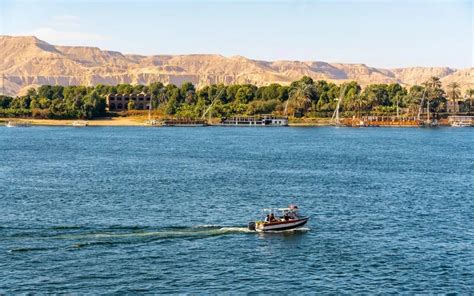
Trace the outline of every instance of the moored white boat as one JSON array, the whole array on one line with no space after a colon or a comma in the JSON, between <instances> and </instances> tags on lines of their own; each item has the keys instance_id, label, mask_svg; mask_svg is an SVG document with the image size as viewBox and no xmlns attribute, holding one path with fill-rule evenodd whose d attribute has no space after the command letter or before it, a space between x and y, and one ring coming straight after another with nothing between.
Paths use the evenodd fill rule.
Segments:
<instances>
[{"instance_id":1,"label":"moored white boat","mask_svg":"<svg viewBox=\"0 0 474 296\"><path fill-rule=\"evenodd\" d=\"M451 125L453 127L470 127L472 126L471 123L467 122L459 121L454 121L456 122L452 122Z\"/></svg>"},{"instance_id":2,"label":"moored white boat","mask_svg":"<svg viewBox=\"0 0 474 296\"><path fill-rule=\"evenodd\" d=\"M30 127L31 125L32 124L28 121L9 121L6 125L6 127Z\"/></svg>"},{"instance_id":3,"label":"moored white boat","mask_svg":"<svg viewBox=\"0 0 474 296\"><path fill-rule=\"evenodd\" d=\"M449 116L448 119L448 121L452 127L473 127L474 125L474 116Z\"/></svg>"},{"instance_id":4,"label":"moored white boat","mask_svg":"<svg viewBox=\"0 0 474 296\"><path fill-rule=\"evenodd\" d=\"M77 127L84 127L88 126L88 122L86 121L79 120L77 121L72 122L72 126Z\"/></svg>"},{"instance_id":5,"label":"moored white boat","mask_svg":"<svg viewBox=\"0 0 474 296\"><path fill-rule=\"evenodd\" d=\"M263 221L262 220L253 222L249 222L248 227L251 231L252 230L259 232L264 232L281 231L295 229L299 228L308 223L309 217L302 216L298 213L299 209L296 205L291 205L287 208L276 209L264 209L264 211L268 213ZM280 214L275 214L275 212L279 212Z\"/></svg>"}]
</instances>

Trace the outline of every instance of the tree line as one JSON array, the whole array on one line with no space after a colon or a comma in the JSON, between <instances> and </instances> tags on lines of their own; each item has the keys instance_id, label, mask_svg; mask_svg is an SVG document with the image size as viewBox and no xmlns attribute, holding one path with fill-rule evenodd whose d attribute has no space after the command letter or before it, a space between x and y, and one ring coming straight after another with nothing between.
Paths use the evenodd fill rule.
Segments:
<instances>
[{"instance_id":1,"label":"tree line","mask_svg":"<svg viewBox=\"0 0 474 296\"><path fill-rule=\"evenodd\" d=\"M469 89L465 94L461 94L459 83L450 83L444 90L439 78L433 77L421 85L415 85L407 88L397 83L389 84L372 84L363 88L355 81L338 84L321 80L315 81L309 77L305 76L289 85L272 84L258 87L251 84L234 84L230 85L218 84L209 85L198 89L190 82L186 82L179 86L158 82L147 85L122 84L111 86L100 84L92 87L47 85L29 89L26 95L14 97L0 96L0 116L5 117L23 116L28 117L62 119L103 117L107 114L105 97L109 94L134 94L145 93L150 95L153 109L165 116L172 116L192 118L200 117L208 109L212 117L225 117L237 115L277 114L281 115L315 117L329 117L335 109L340 98L340 110L346 116L379 115L392 115L399 110L401 114L415 115L423 102L423 109L429 104L430 111L437 113L447 111L447 101L452 101L455 106L459 106L457 112L469 112L473 106L474 89ZM131 99L128 104L128 110L137 109ZM459 100L464 103L458 105Z\"/></svg>"}]
</instances>

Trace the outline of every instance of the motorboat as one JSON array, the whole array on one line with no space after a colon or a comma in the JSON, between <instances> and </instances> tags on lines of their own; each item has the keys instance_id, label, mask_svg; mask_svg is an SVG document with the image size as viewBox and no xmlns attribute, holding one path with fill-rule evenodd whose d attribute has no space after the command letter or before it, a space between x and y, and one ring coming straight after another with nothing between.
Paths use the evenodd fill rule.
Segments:
<instances>
[{"instance_id":1,"label":"motorboat","mask_svg":"<svg viewBox=\"0 0 474 296\"><path fill-rule=\"evenodd\" d=\"M456 122L452 122L451 125L453 127L471 127L471 123L467 122L459 121L454 121Z\"/></svg>"},{"instance_id":2,"label":"motorboat","mask_svg":"<svg viewBox=\"0 0 474 296\"><path fill-rule=\"evenodd\" d=\"M288 230L295 229L301 227L307 223L310 217L304 216L299 215L299 208L295 205L291 205L286 208L270 209L266 209L262 210L266 213L264 220L254 221L248 223L249 230L260 232L267 232Z\"/></svg>"},{"instance_id":3,"label":"motorboat","mask_svg":"<svg viewBox=\"0 0 474 296\"><path fill-rule=\"evenodd\" d=\"M77 121L73 121L72 124L73 127L86 127L88 126L88 122L86 121L79 120Z\"/></svg>"}]
</instances>

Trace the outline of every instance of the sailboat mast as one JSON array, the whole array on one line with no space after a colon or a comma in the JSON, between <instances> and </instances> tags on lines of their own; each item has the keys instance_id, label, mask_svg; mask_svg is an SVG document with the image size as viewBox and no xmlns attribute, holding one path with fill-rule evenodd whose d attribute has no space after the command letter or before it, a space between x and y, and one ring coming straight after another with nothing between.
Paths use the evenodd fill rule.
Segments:
<instances>
[{"instance_id":1,"label":"sailboat mast","mask_svg":"<svg viewBox=\"0 0 474 296\"><path fill-rule=\"evenodd\" d=\"M399 99L397 95L397 100L396 111L397 121L399 118Z\"/></svg>"},{"instance_id":2,"label":"sailboat mast","mask_svg":"<svg viewBox=\"0 0 474 296\"><path fill-rule=\"evenodd\" d=\"M425 99L426 87L423 92L422 98L421 99L420 106L418 112L418 120L421 120L421 115L423 107L423 104Z\"/></svg>"},{"instance_id":3,"label":"sailboat mast","mask_svg":"<svg viewBox=\"0 0 474 296\"><path fill-rule=\"evenodd\" d=\"M429 123L430 119L430 111L429 106L430 102L431 101L427 100L427 120Z\"/></svg>"},{"instance_id":4,"label":"sailboat mast","mask_svg":"<svg viewBox=\"0 0 474 296\"><path fill-rule=\"evenodd\" d=\"M346 90L347 86L348 85L343 85L345 86L341 89L340 94L338 98L336 98L337 102L336 109L335 109L332 117L331 120L336 126L340 126L340 115L339 113L340 105L343 99L345 90Z\"/></svg>"},{"instance_id":5,"label":"sailboat mast","mask_svg":"<svg viewBox=\"0 0 474 296\"><path fill-rule=\"evenodd\" d=\"M152 100L150 100L149 110L148 115L148 120L151 121L151 114L152 104Z\"/></svg>"}]
</instances>

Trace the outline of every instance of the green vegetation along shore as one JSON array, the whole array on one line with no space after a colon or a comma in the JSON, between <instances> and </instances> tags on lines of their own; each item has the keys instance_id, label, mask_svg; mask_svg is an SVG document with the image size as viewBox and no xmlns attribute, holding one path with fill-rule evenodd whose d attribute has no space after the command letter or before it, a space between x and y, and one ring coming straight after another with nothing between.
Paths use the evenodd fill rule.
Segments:
<instances>
[{"instance_id":1,"label":"green vegetation along shore","mask_svg":"<svg viewBox=\"0 0 474 296\"><path fill-rule=\"evenodd\" d=\"M433 77L421 85L415 85L407 88L399 84L372 84L363 88L356 82L347 82L339 85L321 80L317 81L305 76L287 86L276 84L258 87L252 84L210 85L197 90L192 83L186 82L179 87L172 84L165 85L159 82L146 85L119 84L115 86L99 85L93 87L81 86L57 86L46 85L29 89L26 95L14 97L0 96L0 117L7 118L56 119L90 119L111 116L136 116L143 115L143 111L135 110L134 102L130 101L125 112L118 114L107 110L105 97L109 94L131 94L146 93L150 95L154 116L163 117L200 118L214 100L210 116L218 118L240 115L254 115L265 114L288 115L293 122L312 122L312 119L329 118L335 110L338 98L342 98L341 105L341 117L357 117L369 115L382 116L391 116L397 114L397 109L401 116L415 116L424 100L423 109L429 101L429 110L439 117L455 113L472 114L474 107L474 89L469 89L463 95L457 82L443 86L438 77Z\"/></svg>"}]
</instances>

